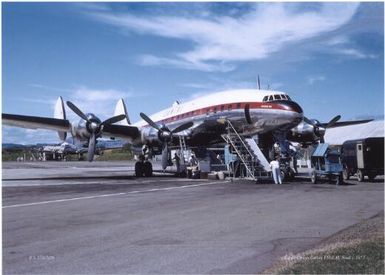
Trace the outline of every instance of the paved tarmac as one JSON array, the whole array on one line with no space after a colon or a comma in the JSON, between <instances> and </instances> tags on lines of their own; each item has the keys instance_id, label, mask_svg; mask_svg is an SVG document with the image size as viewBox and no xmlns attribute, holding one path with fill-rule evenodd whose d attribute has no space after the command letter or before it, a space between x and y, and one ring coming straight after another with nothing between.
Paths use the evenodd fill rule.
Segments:
<instances>
[{"instance_id":1,"label":"paved tarmac","mask_svg":"<svg viewBox=\"0 0 385 275\"><path fill-rule=\"evenodd\" d=\"M312 247L324 238L377 213L384 208L384 189L383 178L373 183L359 183L352 179L348 185L316 184L305 181L281 185L240 182L181 179L160 174L152 178L137 179L133 177L133 163L123 162L95 163L67 162L41 163L3 163L3 274L44 274L115 273L205 274L210 273L255 274L270 266L277 258L290 252L295 253Z\"/></svg>"}]
</instances>

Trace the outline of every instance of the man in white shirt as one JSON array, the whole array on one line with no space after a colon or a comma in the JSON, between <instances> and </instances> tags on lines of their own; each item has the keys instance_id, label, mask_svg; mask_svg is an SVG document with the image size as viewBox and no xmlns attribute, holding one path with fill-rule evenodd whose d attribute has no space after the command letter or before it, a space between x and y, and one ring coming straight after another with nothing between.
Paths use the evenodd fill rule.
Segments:
<instances>
[{"instance_id":1,"label":"man in white shirt","mask_svg":"<svg viewBox=\"0 0 385 275\"><path fill-rule=\"evenodd\" d=\"M276 158L270 162L270 166L272 170L273 177L275 184L282 184L281 173L280 169L279 158Z\"/></svg>"}]
</instances>

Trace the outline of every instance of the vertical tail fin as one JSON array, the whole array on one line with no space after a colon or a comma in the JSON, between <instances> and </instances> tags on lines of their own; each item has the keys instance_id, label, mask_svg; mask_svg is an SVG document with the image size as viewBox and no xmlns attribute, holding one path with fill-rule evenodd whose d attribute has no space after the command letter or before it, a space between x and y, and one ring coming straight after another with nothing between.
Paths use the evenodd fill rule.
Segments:
<instances>
[{"instance_id":1,"label":"vertical tail fin","mask_svg":"<svg viewBox=\"0 0 385 275\"><path fill-rule=\"evenodd\" d=\"M61 96L57 99L55 106L54 113L54 118L61 119L66 119L66 114L63 100ZM67 136L67 132L64 132L58 131L58 135L60 139L60 140L65 141Z\"/></svg>"},{"instance_id":2,"label":"vertical tail fin","mask_svg":"<svg viewBox=\"0 0 385 275\"><path fill-rule=\"evenodd\" d=\"M125 103L123 99L119 99L119 100L116 105L114 113L114 116L120 115L124 114L126 117L127 118L115 124L124 125L130 125L131 123L128 116L127 109Z\"/></svg>"}]
</instances>

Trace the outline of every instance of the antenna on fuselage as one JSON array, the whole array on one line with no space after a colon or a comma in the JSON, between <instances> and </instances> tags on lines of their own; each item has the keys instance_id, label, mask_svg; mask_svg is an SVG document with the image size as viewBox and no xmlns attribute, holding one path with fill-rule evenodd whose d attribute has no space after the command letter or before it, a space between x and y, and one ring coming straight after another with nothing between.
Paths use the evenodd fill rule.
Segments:
<instances>
[{"instance_id":1,"label":"antenna on fuselage","mask_svg":"<svg viewBox=\"0 0 385 275\"><path fill-rule=\"evenodd\" d=\"M260 90L261 89L260 86L260 79L259 74L257 78L258 89Z\"/></svg>"}]
</instances>

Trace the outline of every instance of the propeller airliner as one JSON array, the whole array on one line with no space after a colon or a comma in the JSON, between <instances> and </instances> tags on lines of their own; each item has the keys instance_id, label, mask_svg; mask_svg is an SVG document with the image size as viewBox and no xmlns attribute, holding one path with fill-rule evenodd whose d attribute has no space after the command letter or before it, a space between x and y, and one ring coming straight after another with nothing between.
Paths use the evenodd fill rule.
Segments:
<instances>
[{"instance_id":1,"label":"propeller airliner","mask_svg":"<svg viewBox=\"0 0 385 275\"><path fill-rule=\"evenodd\" d=\"M84 113L73 103L67 100L66 105L80 117L80 121L71 123L67 118L63 100L60 96L56 102L54 118L9 114L2 113L3 124L13 126L35 129L47 129L57 131L61 140L65 140L68 132L72 134L73 138L88 142L88 160L92 161L94 156L96 140L101 137L111 137L123 139L129 143L135 148L140 148L145 145L152 151L162 153L162 168L165 169L169 164L170 152L170 146L177 145L179 136L183 136L188 147L207 146L223 142L221 135L226 132L226 120L230 121L239 133L245 136L253 136L258 135L260 141L271 147L276 141L284 145L291 141L307 144L322 142L327 128L367 122L371 120L338 122L341 116L336 116L328 122L324 123L306 118L300 105L291 99L288 94L279 91L250 89L224 91L211 94L183 103L175 102L171 107L149 116L140 112L141 120L131 125L124 99L120 99L116 106L114 116L102 122L94 113ZM152 164L146 163L148 169L152 172Z\"/></svg>"}]
</instances>

